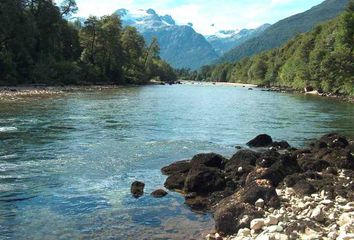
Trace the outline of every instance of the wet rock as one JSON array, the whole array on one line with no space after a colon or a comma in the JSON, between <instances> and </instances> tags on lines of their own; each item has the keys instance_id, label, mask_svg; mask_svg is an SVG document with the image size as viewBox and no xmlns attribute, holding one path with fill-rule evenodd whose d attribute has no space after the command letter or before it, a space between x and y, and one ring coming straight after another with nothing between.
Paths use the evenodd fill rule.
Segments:
<instances>
[{"instance_id":1,"label":"wet rock","mask_svg":"<svg viewBox=\"0 0 354 240\"><path fill-rule=\"evenodd\" d=\"M151 193L152 196L156 198L160 198L164 197L168 194L165 190L161 189L158 189Z\"/></svg>"},{"instance_id":2,"label":"wet rock","mask_svg":"<svg viewBox=\"0 0 354 240\"><path fill-rule=\"evenodd\" d=\"M142 196L144 194L144 190L145 184L142 182L136 181L132 183L131 188L131 194L132 194L134 198L138 198Z\"/></svg>"},{"instance_id":3,"label":"wet rock","mask_svg":"<svg viewBox=\"0 0 354 240\"><path fill-rule=\"evenodd\" d=\"M240 184L243 184L247 176L247 174L253 170L255 165L256 161L260 154L256 152L249 150L240 150L229 159L225 164L225 168L226 176L232 179L236 182L240 182Z\"/></svg>"},{"instance_id":4,"label":"wet rock","mask_svg":"<svg viewBox=\"0 0 354 240\"><path fill-rule=\"evenodd\" d=\"M237 168L252 165L250 166L255 166L256 162L256 161L260 155L259 153L249 150L240 150L235 154L226 162L225 166L225 170L233 171Z\"/></svg>"},{"instance_id":5,"label":"wet rock","mask_svg":"<svg viewBox=\"0 0 354 240\"><path fill-rule=\"evenodd\" d=\"M208 209L209 209L210 203L209 198L205 196L201 196L195 195L197 196L185 198L185 204L189 206L192 209L196 211L204 211Z\"/></svg>"},{"instance_id":6,"label":"wet rock","mask_svg":"<svg viewBox=\"0 0 354 240\"><path fill-rule=\"evenodd\" d=\"M189 160L184 160L180 161L173 163L170 165L162 168L161 170L164 175L170 175L180 173L186 173L190 170L191 166L191 164Z\"/></svg>"},{"instance_id":7,"label":"wet rock","mask_svg":"<svg viewBox=\"0 0 354 240\"><path fill-rule=\"evenodd\" d=\"M281 182L283 178L281 174L274 170L269 168L256 168L255 170L249 173L246 179L246 185L256 180L261 179L265 179L270 181L271 185L275 187Z\"/></svg>"},{"instance_id":8,"label":"wet rock","mask_svg":"<svg viewBox=\"0 0 354 240\"><path fill-rule=\"evenodd\" d=\"M229 199L226 199L219 203L217 208L214 214L215 224L216 231L217 231L226 235L230 235L236 233L240 229L248 227L252 219L261 217L263 214L263 212L259 211L253 206L249 204L245 203L241 203L232 201L233 200L229 201Z\"/></svg>"},{"instance_id":9,"label":"wet rock","mask_svg":"<svg viewBox=\"0 0 354 240\"><path fill-rule=\"evenodd\" d=\"M222 156L218 154L212 153L208 153L204 154L198 154L193 157L191 161L191 165L193 166L197 166L202 165L209 167L213 167L223 169L224 167L224 165L227 160L227 159Z\"/></svg>"},{"instance_id":10,"label":"wet rock","mask_svg":"<svg viewBox=\"0 0 354 240\"><path fill-rule=\"evenodd\" d=\"M247 143L248 146L253 147L265 147L270 146L273 142L272 138L268 135L266 134L262 134L260 135L259 135Z\"/></svg>"},{"instance_id":11,"label":"wet rock","mask_svg":"<svg viewBox=\"0 0 354 240\"><path fill-rule=\"evenodd\" d=\"M275 149L271 149L261 154L259 158L257 159L256 164L258 166L265 168L267 168L274 164L275 162L279 160L280 155Z\"/></svg>"},{"instance_id":12,"label":"wet rock","mask_svg":"<svg viewBox=\"0 0 354 240\"><path fill-rule=\"evenodd\" d=\"M325 142L329 147L334 148L344 148L348 146L349 144L348 140L343 136L337 133L330 133L332 134L327 134L322 137L321 137L319 141Z\"/></svg>"},{"instance_id":13,"label":"wet rock","mask_svg":"<svg viewBox=\"0 0 354 240\"><path fill-rule=\"evenodd\" d=\"M290 144L286 141L282 141L278 142L276 141L272 143L271 146L277 149L287 149L291 148Z\"/></svg>"},{"instance_id":14,"label":"wet rock","mask_svg":"<svg viewBox=\"0 0 354 240\"><path fill-rule=\"evenodd\" d=\"M330 167L330 165L327 161L321 160L315 160L311 162L305 162L302 166L303 170L306 171L315 171L320 172Z\"/></svg>"},{"instance_id":15,"label":"wet rock","mask_svg":"<svg viewBox=\"0 0 354 240\"><path fill-rule=\"evenodd\" d=\"M187 173L175 173L177 174L170 175L166 180L164 185L167 189L172 190L183 190L185 181L187 177Z\"/></svg>"},{"instance_id":16,"label":"wet rock","mask_svg":"<svg viewBox=\"0 0 354 240\"><path fill-rule=\"evenodd\" d=\"M224 175L219 169L202 166L198 166L198 167L193 168L189 171L185 181L184 188L185 192L193 192L205 194L214 192L215 191L223 190L225 188L226 184L225 176Z\"/></svg>"},{"instance_id":17,"label":"wet rock","mask_svg":"<svg viewBox=\"0 0 354 240\"><path fill-rule=\"evenodd\" d=\"M276 208L279 207L280 202L275 190L275 189L268 180L261 179L263 180L257 180L246 185L243 189L236 193L238 197L239 201L247 203L252 204L254 205L256 201L260 198L264 200L265 205Z\"/></svg>"}]
</instances>

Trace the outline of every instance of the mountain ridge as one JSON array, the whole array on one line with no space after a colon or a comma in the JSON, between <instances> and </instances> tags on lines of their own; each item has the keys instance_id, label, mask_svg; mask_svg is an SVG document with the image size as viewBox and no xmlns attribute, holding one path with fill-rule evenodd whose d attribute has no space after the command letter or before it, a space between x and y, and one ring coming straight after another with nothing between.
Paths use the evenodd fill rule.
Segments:
<instances>
[{"instance_id":1,"label":"mountain ridge","mask_svg":"<svg viewBox=\"0 0 354 240\"><path fill-rule=\"evenodd\" d=\"M247 41L229 51L216 61L216 63L231 62L239 60L245 57L248 57L258 53L278 47L298 34L310 31L318 24L334 18L340 14L345 8L349 0L327 0L319 4L306 11L281 20L271 26L258 36Z\"/></svg>"}]
</instances>

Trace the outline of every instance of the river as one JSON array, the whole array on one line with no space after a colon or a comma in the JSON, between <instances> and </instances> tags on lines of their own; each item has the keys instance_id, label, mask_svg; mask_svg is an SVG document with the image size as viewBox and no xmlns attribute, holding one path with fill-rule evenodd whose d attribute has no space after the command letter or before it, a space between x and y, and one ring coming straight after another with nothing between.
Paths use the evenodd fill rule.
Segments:
<instances>
[{"instance_id":1,"label":"river","mask_svg":"<svg viewBox=\"0 0 354 240\"><path fill-rule=\"evenodd\" d=\"M261 133L270 134L276 140L286 140L293 146L303 146L310 140L329 132L337 131L354 138L354 105L324 98L268 92L257 89L250 91L245 88L223 86L178 85L164 86L124 87L110 90L68 93L50 97L36 97L0 102L0 239L186 239L197 238L207 229L213 226L212 216L205 214L195 213L183 204L183 198L174 192L161 199L154 199L148 193L163 186L165 178L160 172L160 168L174 161L189 158L200 152L215 152L230 156L236 151L235 145L243 146L247 141ZM130 185L135 179L146 182L146 193L141 199L133 199L130 195Z\"/></svg>"}]
</instances>

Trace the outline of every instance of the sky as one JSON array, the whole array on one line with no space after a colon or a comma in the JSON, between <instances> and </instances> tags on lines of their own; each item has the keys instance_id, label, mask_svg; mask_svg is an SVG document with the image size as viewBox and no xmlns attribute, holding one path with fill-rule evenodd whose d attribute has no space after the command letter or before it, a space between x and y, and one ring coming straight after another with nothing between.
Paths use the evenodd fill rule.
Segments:
<instances>
[{"instance_id":1,"label":"sky","mask_svg":"<svg viewBox=\"0 0 354 240\"><path fill-rule=\"evenodd\" d=\"M307 10L316 5L320 4L324 0L76 0L79 10L77 16L84 17L91 15L101 16L111 14L116 10L121 8L125 8L129 10L144 9L152 8L160 15L170 14L178 24L183 24L192 23L196 31L205 35L212 34L220 30L239 30L245 28L254 28L266 23L274 23L284 18ZM62 0L55 0L59 2Z\"/></svg>"}]
</instances>

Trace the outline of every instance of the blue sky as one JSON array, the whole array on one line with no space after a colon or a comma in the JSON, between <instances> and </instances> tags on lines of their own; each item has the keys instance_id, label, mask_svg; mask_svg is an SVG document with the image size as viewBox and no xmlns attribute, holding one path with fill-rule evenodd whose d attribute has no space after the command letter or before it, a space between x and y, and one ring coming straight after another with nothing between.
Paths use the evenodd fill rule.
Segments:
<instances>
[{"instance_id":1,"label":"blue sky","mask_svg":"<svg viewBox=\"0 0 354 240\"><path fill-rule=\"evenodd\" d=\"M76 0L79 8L78 16L85 17L91 15L95 15L100 16L110 14L119 8L136 9L145 9L152 8L156 10L159 15L169 14L175 19L177 23L182 24L193 23L195 30L203 34L211 34L219 30L226 30L248 28L254 28L266 23L274 23L291 15L302 12L322 2L324 0ZM60 2L60 0L55 1Z\"/></svg>"}]
</instances>

